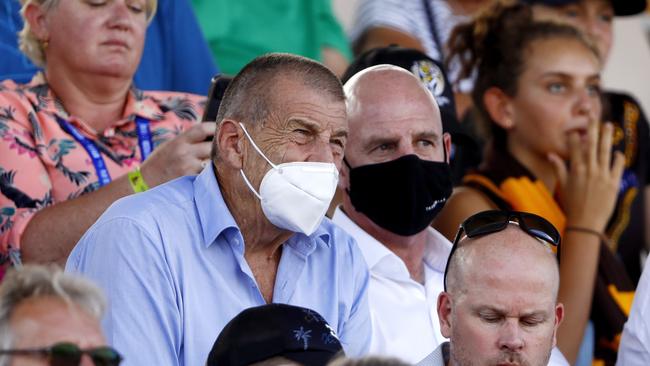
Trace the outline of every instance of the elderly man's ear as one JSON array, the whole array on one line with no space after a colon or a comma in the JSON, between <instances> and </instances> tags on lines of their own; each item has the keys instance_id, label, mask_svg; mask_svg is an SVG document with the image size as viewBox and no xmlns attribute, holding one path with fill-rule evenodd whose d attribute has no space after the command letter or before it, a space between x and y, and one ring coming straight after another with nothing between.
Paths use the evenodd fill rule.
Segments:
<instances>
[{"instance_id":1,"label":"elderly man's ear","mask_svg":"<svg viewBox=\"0 0 650 366\"><path fill-rule=\"evenodd\" d=\"M447 292L441 292L438 297L437 302L437 309L439 320L441 333L446 339L451 337L452 322L451 318L452 304L452 300L450 296Z\"/></svg>"},{"instance_id":2,"label":"elderly man's ear","mask_svg":"<svg viewBox=\"0 0 650 366\"><path fill-rule=\"evenodd\" d=\"M236 121L225 119L219 123L215 137L216 141L215 140L219 163L228 165L230 168L240 170L243 166L243 148L244 132Z\"/></svg>"}]
</instances>

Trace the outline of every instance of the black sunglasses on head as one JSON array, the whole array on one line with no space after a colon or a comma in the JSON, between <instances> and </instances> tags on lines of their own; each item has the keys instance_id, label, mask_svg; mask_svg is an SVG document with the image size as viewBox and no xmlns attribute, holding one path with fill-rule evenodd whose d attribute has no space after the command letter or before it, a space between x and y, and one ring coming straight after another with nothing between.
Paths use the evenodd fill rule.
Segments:
<instances>
[{"instance_id":1,"label":"black sunglasses on head","mask_svg":"<svg viewBox=\"0 0 650 366\"><path fill-rule=\"evenodd\" d=\"M0 350L0 354L13 355L28 355L46 357L48 358L50 366L80 366L82 355L87 354L92 360L95 366L118 366L124 358L114 349L107 346L88 349L80 349L76 344L65 342L61 342L49 347L37 349L18 349Z\"/></svg>"},{"instance_id":2,"label":"black sunglasses on head","mask_svg":"<svg viewBox=\"0 0 650 366\"><path fill-rule=\"evenodd\" d=\"M561 236L557 229L548 221L542 217L534 214L524 212L496 210L491 210L478 213L468 218L461 224L453 243L447 262L444 274L444 291L447 291L446 280L450 262L452 257L458 246L463 234L467 237L471 238L494 233L501 231L507 228L509 224L513 224L517 225L526 233L538 239L557 247L557 254L558 262L560 259L560 246Z\"/></svg>"}]
</instances>

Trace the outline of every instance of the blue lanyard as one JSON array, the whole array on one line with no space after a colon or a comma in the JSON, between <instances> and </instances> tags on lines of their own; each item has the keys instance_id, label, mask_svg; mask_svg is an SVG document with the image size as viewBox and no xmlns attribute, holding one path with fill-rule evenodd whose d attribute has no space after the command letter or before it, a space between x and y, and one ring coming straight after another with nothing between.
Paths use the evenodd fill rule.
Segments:
<instances>
[{"instance_id":1,"label":"blue lanyard","mask_svg":"<svg viewBox=\"0 0 650 366\"><path fill-rule=\"evenodd\" d=\"M151 137L150 125L149 121L141 117L136 117L136 127L138 138L138 143L140 148L141 154L141 160L142 162L148 158L151 153L153 149L152 136Z\"/></svg>"},{"instance_id":2,"label":"blue lanyard","mask_svg":"<svg viewBox=\"0 0 650 366\"><path fill-rule=\"evenodd\" d=\"M57 116L57 120L60 126L63 130L74 138L77 142L81 144L91 158L94 167L99 180L99 185L103 186L111 182L111 178L105 162L97 145L91 140L82 135L80 132L67 121ZM138 142L141 152L141 161L143 161L151 154L153 147L149 121L140 117L136 117L136 129L138 137Z\"/></svg>"}]
</instances>

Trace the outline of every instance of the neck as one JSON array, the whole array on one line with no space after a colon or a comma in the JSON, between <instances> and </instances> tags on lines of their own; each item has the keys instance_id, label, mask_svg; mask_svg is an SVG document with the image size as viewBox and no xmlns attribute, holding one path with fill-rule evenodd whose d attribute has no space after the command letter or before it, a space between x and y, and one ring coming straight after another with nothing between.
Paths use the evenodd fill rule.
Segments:
<instances>
[{"instance_id":1,"label":"neck","mask_svg":"<svg viewBox=\"0 0 650 366\"><path fill-rule=\"evenodd\" d=\"M508 141L508 149L511 155L520 163L530 171L535 177L543 182L551 195L554 194L557 182L557 178L552 164L545 156L541 156L527 149L521 148L517 145L512 144Z\"/></svg>"},{"instance_id":2,"label":"neck","mask_svg":"<svg viewBox=\"0 0 650 366\"><path fill-rule=\"evenodd\" d=\"M426 229L412 236L401 236L393 233L380 227L363 214L357 211L352 207L348 197L345 197L344 208L345 214L363 230L385 246L388 249L400 258L405 264L409 272L411 278L419 283L424 284L424 266L423 262L427 232Z\"/></svg>"},{"instance_id":3,"label":"neck","mask_svg":"<svg viewBox=\"0 0 650 366\"><path fill-rule=\"evenodd\" d=\"M221 174L217 168L216 176L225 202L231 214L235 220L242 234L245 245L245 258L258 257L275 258L281 247L294 233L280 229L270 223L263 213L257 198L249 190L243 183L242 179L238 172L231 174ZM224 187L238 187L238 188L227 190L221 188Z\"/></svg>"},{"instance_id":4,"label":"neck","mask_svg":"<svg viewBox=\"0 0 650 366\"><path fill-rule=\"evenodd\" d=\"M69 115L79 118L99 133L121 119L129 90L132 82L130 78L108 76L63 70L54 65L48 64L46 68L46 78L49 86L55 95L60 99Z\"/></svg>"}]
</instances>

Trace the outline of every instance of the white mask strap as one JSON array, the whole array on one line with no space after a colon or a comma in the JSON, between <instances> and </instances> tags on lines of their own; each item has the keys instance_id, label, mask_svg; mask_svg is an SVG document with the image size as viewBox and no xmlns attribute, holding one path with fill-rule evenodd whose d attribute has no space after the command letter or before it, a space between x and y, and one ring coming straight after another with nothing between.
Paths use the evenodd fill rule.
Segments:
<instances>
[{"instance_id":1,"label":"white mask strap","mask_svg":"<svg viewBox=\"0 0 650 366\"><path fill-rule=\"evenodd\" d=\"M261 200L262 198L260 194L254 189L252 185L247 178L242 169L240 169L240 173L245 182L249 188L254 194L257 198Z\"/></svg>"},{"instance_id":2,"label":"white mask strap","mask_svg":"<svg viewBox=\"0 0 650 366\"><path fill-rule=\"evenodd\" d=\"M276 165L270 161L255 143L247 131L244 125L240 122L239 123L239 124L247 137L252 145L259 154L275 169L278 169Z\"/></svg>"}]
</instances>

